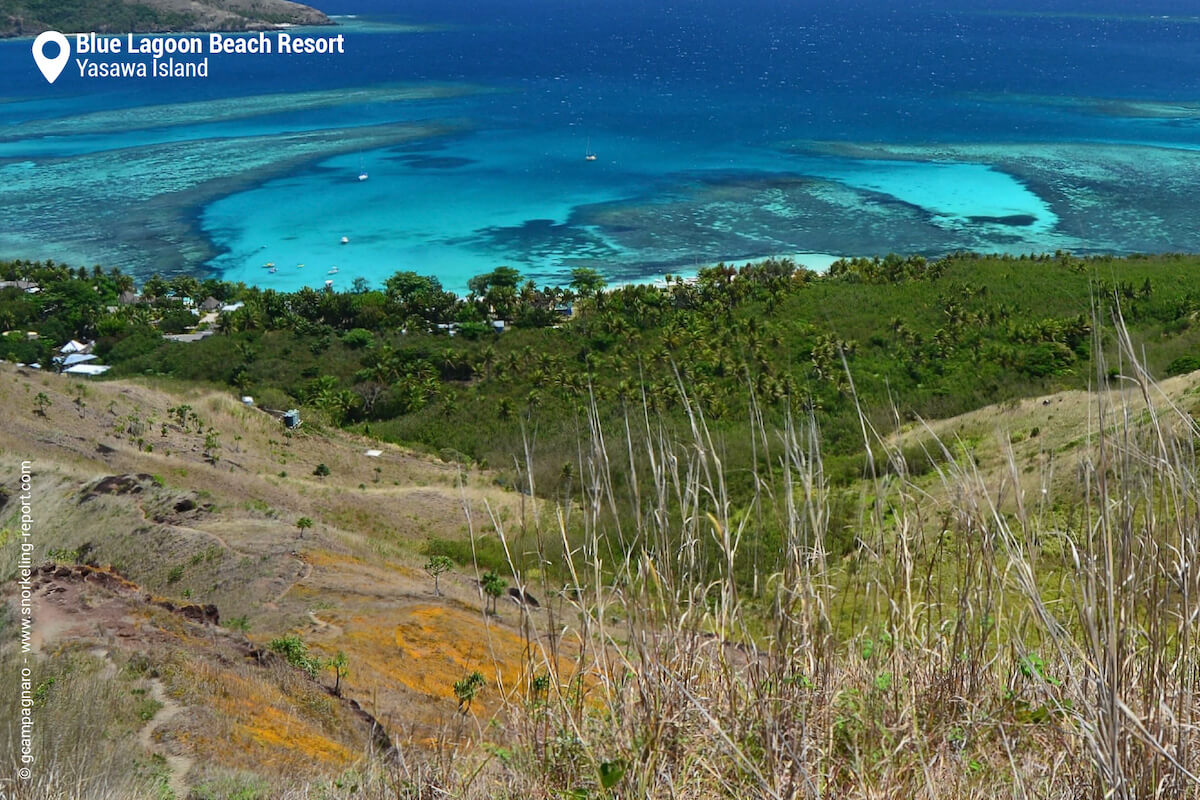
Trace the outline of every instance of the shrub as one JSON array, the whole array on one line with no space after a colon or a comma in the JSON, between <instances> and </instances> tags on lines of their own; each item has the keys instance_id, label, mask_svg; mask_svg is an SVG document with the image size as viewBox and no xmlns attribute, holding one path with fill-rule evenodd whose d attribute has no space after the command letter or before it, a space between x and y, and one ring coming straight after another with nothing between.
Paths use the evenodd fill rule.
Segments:
<instances>
[{"instance_id":1,"label":"shrub","mask_svg":"<svg viewBox=\"0 0 1200 800\"><path fill-rule=\"evenodd\" d=\"M471 565L476 562L482 570L501 571L507 567L507 558L502 544L494 537L480 537L475 540L474 554L470 541L432 538L426 543L425 552L427 556L446 556L459 565Z\"/></svg>"},{"instance_id":2,"label":"shrub","mask_svg":"<svg viewBox=\"0 0 1200 800\"><path fill-rule=\"evenodd\" d=\"M293 634L273 639L268 645L268 649L283 656L288 663L304 671L311 677L315 679L323 665L320 660L309 655L307 646L300 637Z\"/></svg>"},{"instance_id":3,"label":"shrub","mask_svg":"<svg viewBox=\"0 0 1200 800\"><path fill-rule=\"evenodd\" d=\"M374 335L371 331L361 328L355 328L342 335L342 342L348 347L352 349L360 349L373 346L375 342Z\"/></svg>"},{"instance_id":4,"label":"shrub","mask_svg":"<svg viewBox=\"0 0 1200 800\"><path fill-rule=\"evenodd\" d=\"M1172 376L1186 374L1200 369L1200 357L1192 356L1185 356L1174 359L1166 368L1167 375Z\"/></svg>"}]
</instances>

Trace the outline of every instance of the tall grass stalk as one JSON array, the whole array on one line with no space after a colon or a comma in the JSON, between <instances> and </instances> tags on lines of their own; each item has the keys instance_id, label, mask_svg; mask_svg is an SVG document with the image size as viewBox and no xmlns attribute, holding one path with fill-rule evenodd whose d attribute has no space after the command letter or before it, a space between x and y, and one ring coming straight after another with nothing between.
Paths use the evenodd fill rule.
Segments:
<instances>
[{"instance_id":1,"label":"tall grass stalk","mask_svg":"<svg viewBox=\"0 0 1200 800\"><path fill-rule=\"evenodd\" d=\"M880 435L860 411L865 448L888 459L887 470L871 461L860 490L853 553L833 562L827 549L832 515L816 416L788 417L781 431L769 431L750 393L747 434L755 441L751 499L736 503L728 486L729 465L683 380L678 385L688 425L682 437L645 408L625 418L620 443L614 447L593 403L580 462L585 491L579 508L563 503L537 535L560 540L572 591L558 592L541 631L526 613L530 680L508 694L496 737L515 749L505 772L511 791L537 796L716 797L1183 797L1200 790L1195 745L1197 575L1200 522L1194 424L1147 374L1117 311L1113 327L1122 379L1113 389L1105 359L1098 357L1089 434L1068 477L1052 462L1030 477L1002 432L1001 468L981 468L965 443L938 438L933 425L922 424L931 444L927 479L912 477L899 438ZM769 530L778 532L779 551L765 560L750 545ZM532 688L538 675L550 676L547 692Z\"/></svg>"},{"instance_id":2,"label":"tall grass stalk","mask_svg":"<svg viewBox=\"0 0 1200 800\"><path fill-rule=\"evenodd\" d=\"M915 464L903 434L883 435L859 412L868 465L849 506L826 477L816 412L799 407L773 430L751 389L746 405L753 464L731 464L686 381L676 375L685 425L674 425L652 412L646 397L615 422L590 402L573 468L579 494L537 500L534 437L526 433L522 489L531 499L516 525L487 507L519 591L540 590L542 609L505 606L501 615L517 614L526 646L524 667L515 681L498 665L490 688L503 702L486 724L462 718L440 757L418 756L408 747L396 762L368 764L354 797L711 798L1177 798L1200 794L1196 686L1200 663L1196 626L1200 610L1200 492L1195 423L1151 377L1115 306L1107 334L1095 313L1095 376L1086 437L1080 446L1042 453L1040 470L1018 454L1005 430L997 432L999 458L983 462L945 427L917 420L928 464ZM119 775L106 760L86 773L112 783L88 797L118 797ZM462 758L462 731L487 744ZM349 797L328 787L287 796ZM60 775L79 775L82 762L66 760ZM846 525L854 545L835 552ZM473 540L480 525L463 502Z\"/></svg>"}]
</instances>

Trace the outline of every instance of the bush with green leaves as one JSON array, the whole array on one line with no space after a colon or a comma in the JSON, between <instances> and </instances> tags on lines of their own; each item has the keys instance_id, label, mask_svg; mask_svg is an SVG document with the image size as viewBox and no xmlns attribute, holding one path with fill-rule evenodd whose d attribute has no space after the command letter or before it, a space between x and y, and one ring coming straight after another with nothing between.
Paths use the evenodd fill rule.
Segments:
<instances>
[{"instance_id":1,"label":"bush with green leaves","mask_svg":"<svg viewBox=\"0 0 1200 800\"><path fill-rule=\"evenodd\" d=\"M503 595L508 582L495 572L488 571L482 576L481 585L488 602L488 611L494 615L497 610L497 601Z\"/></svg>"},{"instance_id":2,"label":"bush with green leaves","mask_svg":"<svg viewBox=\"0 0 1200 800\"><path fill-rule=\"evenodd\" d=\"M469 708L471 703L486 684L486 679L480 671L474 671L453 684L453 690L459 704L459 711L465 713Z\"/></svg>"},{"instance_id":3,"label":"bush with green leaves","mask_svg":"<svg viewBox=\"0 0 1200 800\"><path fill-rule=\"evenodd\" d=\"M299 636L292 634L271 640L268 645L268 649L283 656L289 664L302 670L315 679L323 666L322 661L318 658L309 655L308 647Z\"/></svg>"},{"instance_id":4,"label":"bush with green leaves","mask_svg":"<svg viewBox=\"0 0 1200 800\"><path fill-rule=\"evenodd\" d=\"M449 557L442 555L431 555L423 568L434 580L435 595L441 596L440 585L440 575L447 572L453 568L453 562Z\"/></svg>"}]
</instances>

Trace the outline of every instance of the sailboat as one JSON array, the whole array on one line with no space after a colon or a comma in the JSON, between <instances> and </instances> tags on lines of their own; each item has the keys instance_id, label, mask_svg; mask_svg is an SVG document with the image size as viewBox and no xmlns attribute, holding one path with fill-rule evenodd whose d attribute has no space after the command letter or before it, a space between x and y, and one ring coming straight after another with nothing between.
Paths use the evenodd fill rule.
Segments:
<instances>
[{"instance_id":1,"label":"sailboat","mask_svg":"<svg viewBox=\"0 0 1200 800\"><path fill-rule=\"evenodd\" d=\"M585 161L593 161L597 160L597 155L591 151L590 146L590 136L587 141L585 152Z\"/></svg>"},{"instance_id":2,"label":"sailboat","mask_svg":"<svg viewBox=\"0 0 1200 800\"><path fill-rule=\"evenodd\" d=\"M360 169L358 177L358 181L362 182L368 180L369 176L365 169L363 165L362 159L360 157Z\"/></svg>"}]
</instances>

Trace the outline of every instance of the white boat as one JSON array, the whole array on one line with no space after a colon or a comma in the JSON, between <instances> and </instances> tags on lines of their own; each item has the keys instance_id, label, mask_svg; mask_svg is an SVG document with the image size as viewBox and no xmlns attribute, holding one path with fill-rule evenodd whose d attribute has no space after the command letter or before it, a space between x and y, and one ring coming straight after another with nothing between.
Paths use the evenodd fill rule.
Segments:
<instances>
[{"instance_id":1,"label":"white boat","mask_svg":"<svg viewBox=\"0 0 1200 800\"><path fill-rule=\"evenodd\" d=\"M269 273L273 274L277 272L276 268L272 266L268 271Z\"/></svg>"},{"instance_id":2,"label":"white boat","mask_svg":"<svg viewBox=\"0 0 1200 800\"><path fill-rule=\"evenodd\" d=\"M344 236L341 239L341 244L344 245L349 244L350 241L348 237Z\"/></svg>"},{"instance_id":3,"label":"white boat","mask_svg":"<svg viewBox=\"0 0 1200 800\"><path fill-rule=\"evenodd\" d=\"M339 270L337 266L334 266L329 269L327 274L334 274L338 273Z\"/></svg>"},{"instance_id":4,"label":"white boat","mask_svg":"<svg viewBox=\"0 0 1200 800\"><path fill-rule=\"evenodd\" d=\"M359 174L358 179L361 182L369 180L369 174L364 171Z\"/></svg>"},{"instance_id":5,"label":"white boat","mask_svg":"<svg viewBox=\"0 0 1200 800\"><path fill-rule=\"evenodd\" d=\"M585 150L585 161L593 161L597 160L597 154L593 153L590 148L590 139L589 137Z\"/></svg>"}]
</instances>

